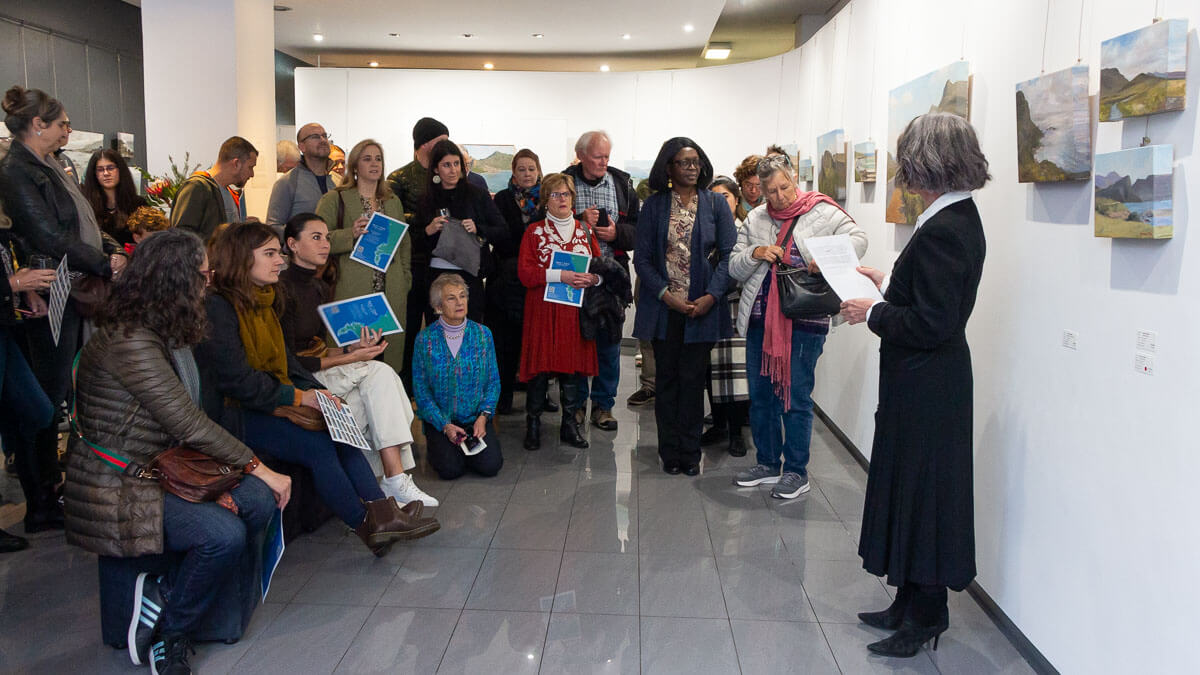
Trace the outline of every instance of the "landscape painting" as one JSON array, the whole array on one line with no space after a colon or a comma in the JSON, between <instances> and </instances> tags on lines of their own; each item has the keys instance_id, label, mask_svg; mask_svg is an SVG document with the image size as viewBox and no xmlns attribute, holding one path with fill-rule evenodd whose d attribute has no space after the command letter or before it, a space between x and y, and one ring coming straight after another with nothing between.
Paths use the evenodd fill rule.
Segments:
<instances>
[{"instance_id":1,"label":"landscape painting","mask_svg":"<svg viewBox=\"0 0 1200 675\"><path fill-rule=\"evenodd\" d=\"M1073 67L1016 84L1017 153L1019 182L1025 183L1087 180L1091 174L1091 118L1088 92L1089 68L1086 64Z\"/></svg>"},{"instance_id":2,"label":"landscape painting","mask_svg":"<svg viewBox=\"0 0 1200 675\"><path fill-rule=\"evenodd\" d=\"M463 149L469 154L472 159L471 170L485 178L489 191L493 194L507 188L512 175L511 166L516 150L515 145L473 144L462 144Z\"/></svg>"},{"instance_id":3,"label":"landscape painting","mask_svg":"<svg viewBox=\"0 0 1200 675\"><path fill-rule=\"evenodd\" d=\"M923 114L934 112L950 113L969 119L969 102L970 94L969 61L958 61L914 80L890 91L888 103L888 126L889 132L887 165L888 199L885 217L887 222L913 225L927 206L918 195L896 187L894 177L897 169L896 156L897 140L910 121Z\"/></svg>"},{"instance_id":4,"label":"landscape painting","mask_svg":"<svg viewBox=\"0 0 1200 675\"><path fill-rule=\"evenodd\" d=\"M1172 19L1155 23L1149 26L1102 42L1099 115L1102 122L1184 109L1186 91L1187 19Z\"/></svg>"},{"instance_id":5,"label":"landscape painting","mask_svg":"<svg viewBox=\"0 0 1200 675\"><path fill-rule=\"evenodd\" d=\"M847 192L847 154L844 130L836 129L817 137L817 154L819 158L819 169L817 179L817 190L837 201L845 201Z\"/></svg>"},{"instance_id":6,"label":"landscape painting","mask_svg":"<svg viewBox=\"0 0 1200 675\"><path fill-rule=\"evenodd\" d=\"M802 159L798 157L796 167L797 181L811 183L813 180L813 161L809 158Z\"/></svg>"},{"instance_id":7,"label":"landscape painting","mask_svg":"<svg viewBox=\"0 0 1200 675\"><path fill-rule=\"evenodd\" d=\"M653 164L653 160L627 160L624 165L624 170L629 173L632 181L635 187L643 180L648 179Z\"/></svg>"},{"instance_id":8,"label":"landscape painting","mask_svg":"<svg viewBox=\"0 0 1200 675\"><path fill-rule=\"evenodd\" d=\"M63 154L69 158L76 168L76 179L82 184L87 167L92 155L103 148L105 134L79 130L72 130L67 144L63 150Z\"/></svg>"},{"instance_id":9,"label":"landscape painting","mask_svg":"<svg viewBox=\"0 0 1200 675\"><path fill-rule=\"evenodd\" d=\"M135 137L133 133L120 132L116 133L115 148L120 156L128 162L132 162L135 152Z\"/></svg>"},{"instance_id":10,"label":"landscape painting","mask_svg":"<svg viewBox=\"0 0 1200 675\"><path fill-rule=\"evenodd\" d=\"M1172 202L1173 162L1173 145L1153 145L1095 155L1095 237L1166 239L1173 237Z\"/></svg>"},{"instance_id":11,"label":"landscape painting","mask_svg":"<svg viewBox=\"0 0 1200 675\"><path fill-rule=\"evenodd\" d=\"M854 145L854 182L874 183L876 179L876 171L877 151L875 142L868 141Z\"/></svg>"}]
</instances>

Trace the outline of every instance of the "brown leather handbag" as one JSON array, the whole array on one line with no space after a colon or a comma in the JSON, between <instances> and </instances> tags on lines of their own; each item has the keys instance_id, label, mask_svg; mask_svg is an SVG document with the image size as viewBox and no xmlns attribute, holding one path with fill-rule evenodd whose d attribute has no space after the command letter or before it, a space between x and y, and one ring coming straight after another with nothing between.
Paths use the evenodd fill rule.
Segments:
<instances>
[{"instance_id":1,"label":"brown leather handbag","mask_svg":"<svg viewBox=\"0 0 1200 675\"><path fill-rule=\"evenodd\" d=\"M311 431L326 431L327 427L322 412L307 406L284 405L276 407L273 412L274 416L286 419L304 429Z\"/></svg>"},{"instance_id":2,"label":"brown leather handbag","mask_svg":"<svg viewBox=\"0 0 1200 675\"><path fill-rule=\"evenodd\" d=\"M164 490L184 500L195 503L215 501L222 495L239 486L243 471L235 466L223 463L201 452L182 446L174 446L157 455L141 472L150 478L157 479Z\"/></svg>"}]
</instances>

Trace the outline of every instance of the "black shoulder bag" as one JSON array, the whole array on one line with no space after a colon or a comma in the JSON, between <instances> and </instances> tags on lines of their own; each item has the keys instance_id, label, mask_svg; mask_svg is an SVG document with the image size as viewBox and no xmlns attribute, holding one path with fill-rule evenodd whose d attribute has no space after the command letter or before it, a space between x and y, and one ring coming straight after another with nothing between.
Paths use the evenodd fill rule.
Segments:
<instances>
[{"instance_id":1,"label":"black shoulder bag","mask_svg":"<svg viewBox=\"0 0 1200 675\"><path fill-rule=\"evenodd\" d=\"M790 319L815 319L831 316L841 311L841 300L821 275L809 274L807 267L793 267L781 261L774 265L775 282L778 286L780 306L783 315ZM793 218L784 242L789 248L792 241L792 234L798 218Z\"/></svg>"}]
</instances>

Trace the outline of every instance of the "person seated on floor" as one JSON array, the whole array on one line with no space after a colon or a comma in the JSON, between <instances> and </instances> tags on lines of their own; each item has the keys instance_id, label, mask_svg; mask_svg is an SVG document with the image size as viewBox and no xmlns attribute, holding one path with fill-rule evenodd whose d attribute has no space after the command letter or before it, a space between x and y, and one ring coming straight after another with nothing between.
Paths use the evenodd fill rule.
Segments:
<instances>
[{"instance_id":1,"label":"person seated on floor","mask_svg":"<svg viewBox=\"0 0 1200 675\"><path fill-rule=\"evenodd\" d=\"M379 453L385 476L379 487L401 505L418 499L431 508L439 505L438 501L418 488L406 471L415 467L411 446L413 439L411 428L414 417L408 395L398 374L389 365L376 359L389 345L382 335L364 328L361 340L344 348L329 350L325 343L326 329L316 307L332 300L331 287L319 274L328 261L331 248L328 227L315 213L300 213L290 219L284 228L284 238L291 263L279 276L286 304L280 321L287 346L297 355L297 360L335 395L346 400L356 420L366 431L373 448Z\"/></svg>"},{"instance_id":2,"label":"person seated on floor","mask_svg":"<svg viewBox=\"0 0 1200 675\"><path fill-rule=\"evenodd\" d=\"M182 229L147 237L115 283L99 319L99 328L78 355L74 418L76 434L69 443L65 489L66 541L102 556L131 557L170 551L185 554L169 588L165 580L142 573L137 580L128 650L134 665L145 663L152 650L155 672L188 673L189 633L197 628L251 539L289 499L292 480L262 465L251 450L210 418L200 408L200 381L191 348L203 338L207 324L204 301L208 263L200 238ZM245 472L239 484L216 502L193 503L164 491L159 482L123 472L122 461L148 466L163 450L181 444Z\"/></svg>"},{"instance_id":3,"label":"person seated on floor","mask_svg":"<svg viewBox=\"0 0 1200 675\"><path fill-rule=\"evenodd\" d=\"M467 318L468 288L466 281L456 273L446 273L435 278L430 287L430 305L442 316L418 335L415 342L413 364L413 385L418 415L423 421L429 463L444 481L461 477L468 469L484 477L496 476L503 464L500 439L495 431L492 420L499 396L500 382L492 334L487 328ZM485 447L478 451L480 440Z\"/></svg>"},{"instance_id":4,"label":"person seated on floor","mask_svg":"<svg viewBox=\"0 0 1200 675\"><path fill-rule=\"evenodd\" d=\"M441 527L435 519L421 516L422 503L412 502L403 508L382 493L368 462L358 448L333 441L326 430L314 430L305 418L320 417L318 396L334 396L297 361L284 339L277 313L282 309L282 294L275 292L283 261L275 229L261 222L247 221L220 227L209 248L213 280L206 302L209 327L206 339L196 347L206 412L240 437L247 445L270 458L300 464L311 471L318 495L363 541L378 557L384 555L395 540L425 537Z\"/></svg>"},{"instance_id":5,"label":"person seated on floor","mask_svg":"<svg viewBox=\"0 0 1200 675\"><path fill-rule=\"evenodd\" d=\"M137 244L154 232L163 231L170 227L169 221L162 211L152 206L143 206L136 209L125 221L133 243L125 244L125 250L131 254L135 249Z\"/></svg>"}]
</instances>

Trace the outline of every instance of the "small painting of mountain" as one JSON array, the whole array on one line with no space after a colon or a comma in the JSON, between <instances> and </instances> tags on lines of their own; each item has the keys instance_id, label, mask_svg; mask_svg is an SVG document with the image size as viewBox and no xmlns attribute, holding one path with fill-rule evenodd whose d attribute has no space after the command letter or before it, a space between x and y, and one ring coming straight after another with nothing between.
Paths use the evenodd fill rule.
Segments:
<instances>
[{"instance_id":1,"label":"small painting of mountain","mask_svg":"<svg viewBox=\"0 0 1200 675\"><path fill-rule=\"evenodd\" d=\"M854 144L854 182L872 183L876 182L876 171L877 151L875 143L870 141Z\"/></svg>"},{"instance_id":2,"label":"small painting of mountain","mask_svg":"<svg viewBox=\"0 0 1200 675\"><path fill-rule=\"evenodd\" d=\"M1186 94L1187 19L1172 19L1157 22L1149 26L1102 42L1099 114L1102 122L1184 109Z\"/></svg>"},{"instance_id":3,"label":"small painting of mountain","mask_svg":"<svg viewBox=\"0 0 1200 675\"><path fill-rule=\"evenodd\" d=\"M933 112L946 112L969 120L970 79L968 61L958 61L902 85L890 91L888 98L888 133L887 181L888 199L885 215L886 222L912 225L927 206L919 195L900 188L895 184L897 142L900 135L911 121L921 115Z\"/></svg>"},{"instance_id":4,"label":"small painting of mountain","mask_svg":"<svg viewBox=\"0 0 1200 675\"><path fill-rule=\"evenodd\" d=\"M1173 237L1172 189L1173 175L1173 145L1153 145L1097 155L1095 159L1095 237L1165 239Z\"/></svg>"},{"instance_id":5,"label":"small painting of mountain","mask_svg":"<svg viewBox=\"0 0 1200 675\"><path fill-rule=\"evenodd\" d=\"M1091 161L1090 110L1088 92L1089 70L1087 64L1074 67L1039 77L1016 85L1017 148L1019 183L1087 180L1091 174Z\"/></svg>"},{"instance_id":6,"label":"small painting of mountain","mask_svg":"<svg viewBox=\"0 0 1200 675\"><path fill-rule=\"evenodd\" d=\"M819 168L817 178L818 191L838 201L845 201L847 191L847 154L844 130L839 128L817 137L817 151Z\"/></svg>"},{"instance_id":7,"label":"small painting of mountain","mask_svg":"<svg viewBox=\"0 0 1200 675\"><path fill-rule=\"evenodd\" d=\"M814 169L812 158L798 158L795 169L798 182L812 183L813 179Z\"/></svg>"},{"instance_id":8,"label":"small painting of mountain","mask_svg":"<svg viewBox=\"0 0 1200 675\"><path fill-rule=\"evenodd\" d=\"M512 145L468 144L462 144L463 149L470 155L472 162L471 171L483 176L488 184L489 192L495 193L507 188L512 175L511 168L512 159L516 152L516 147Z\"/></svg>"}]
</instances>

